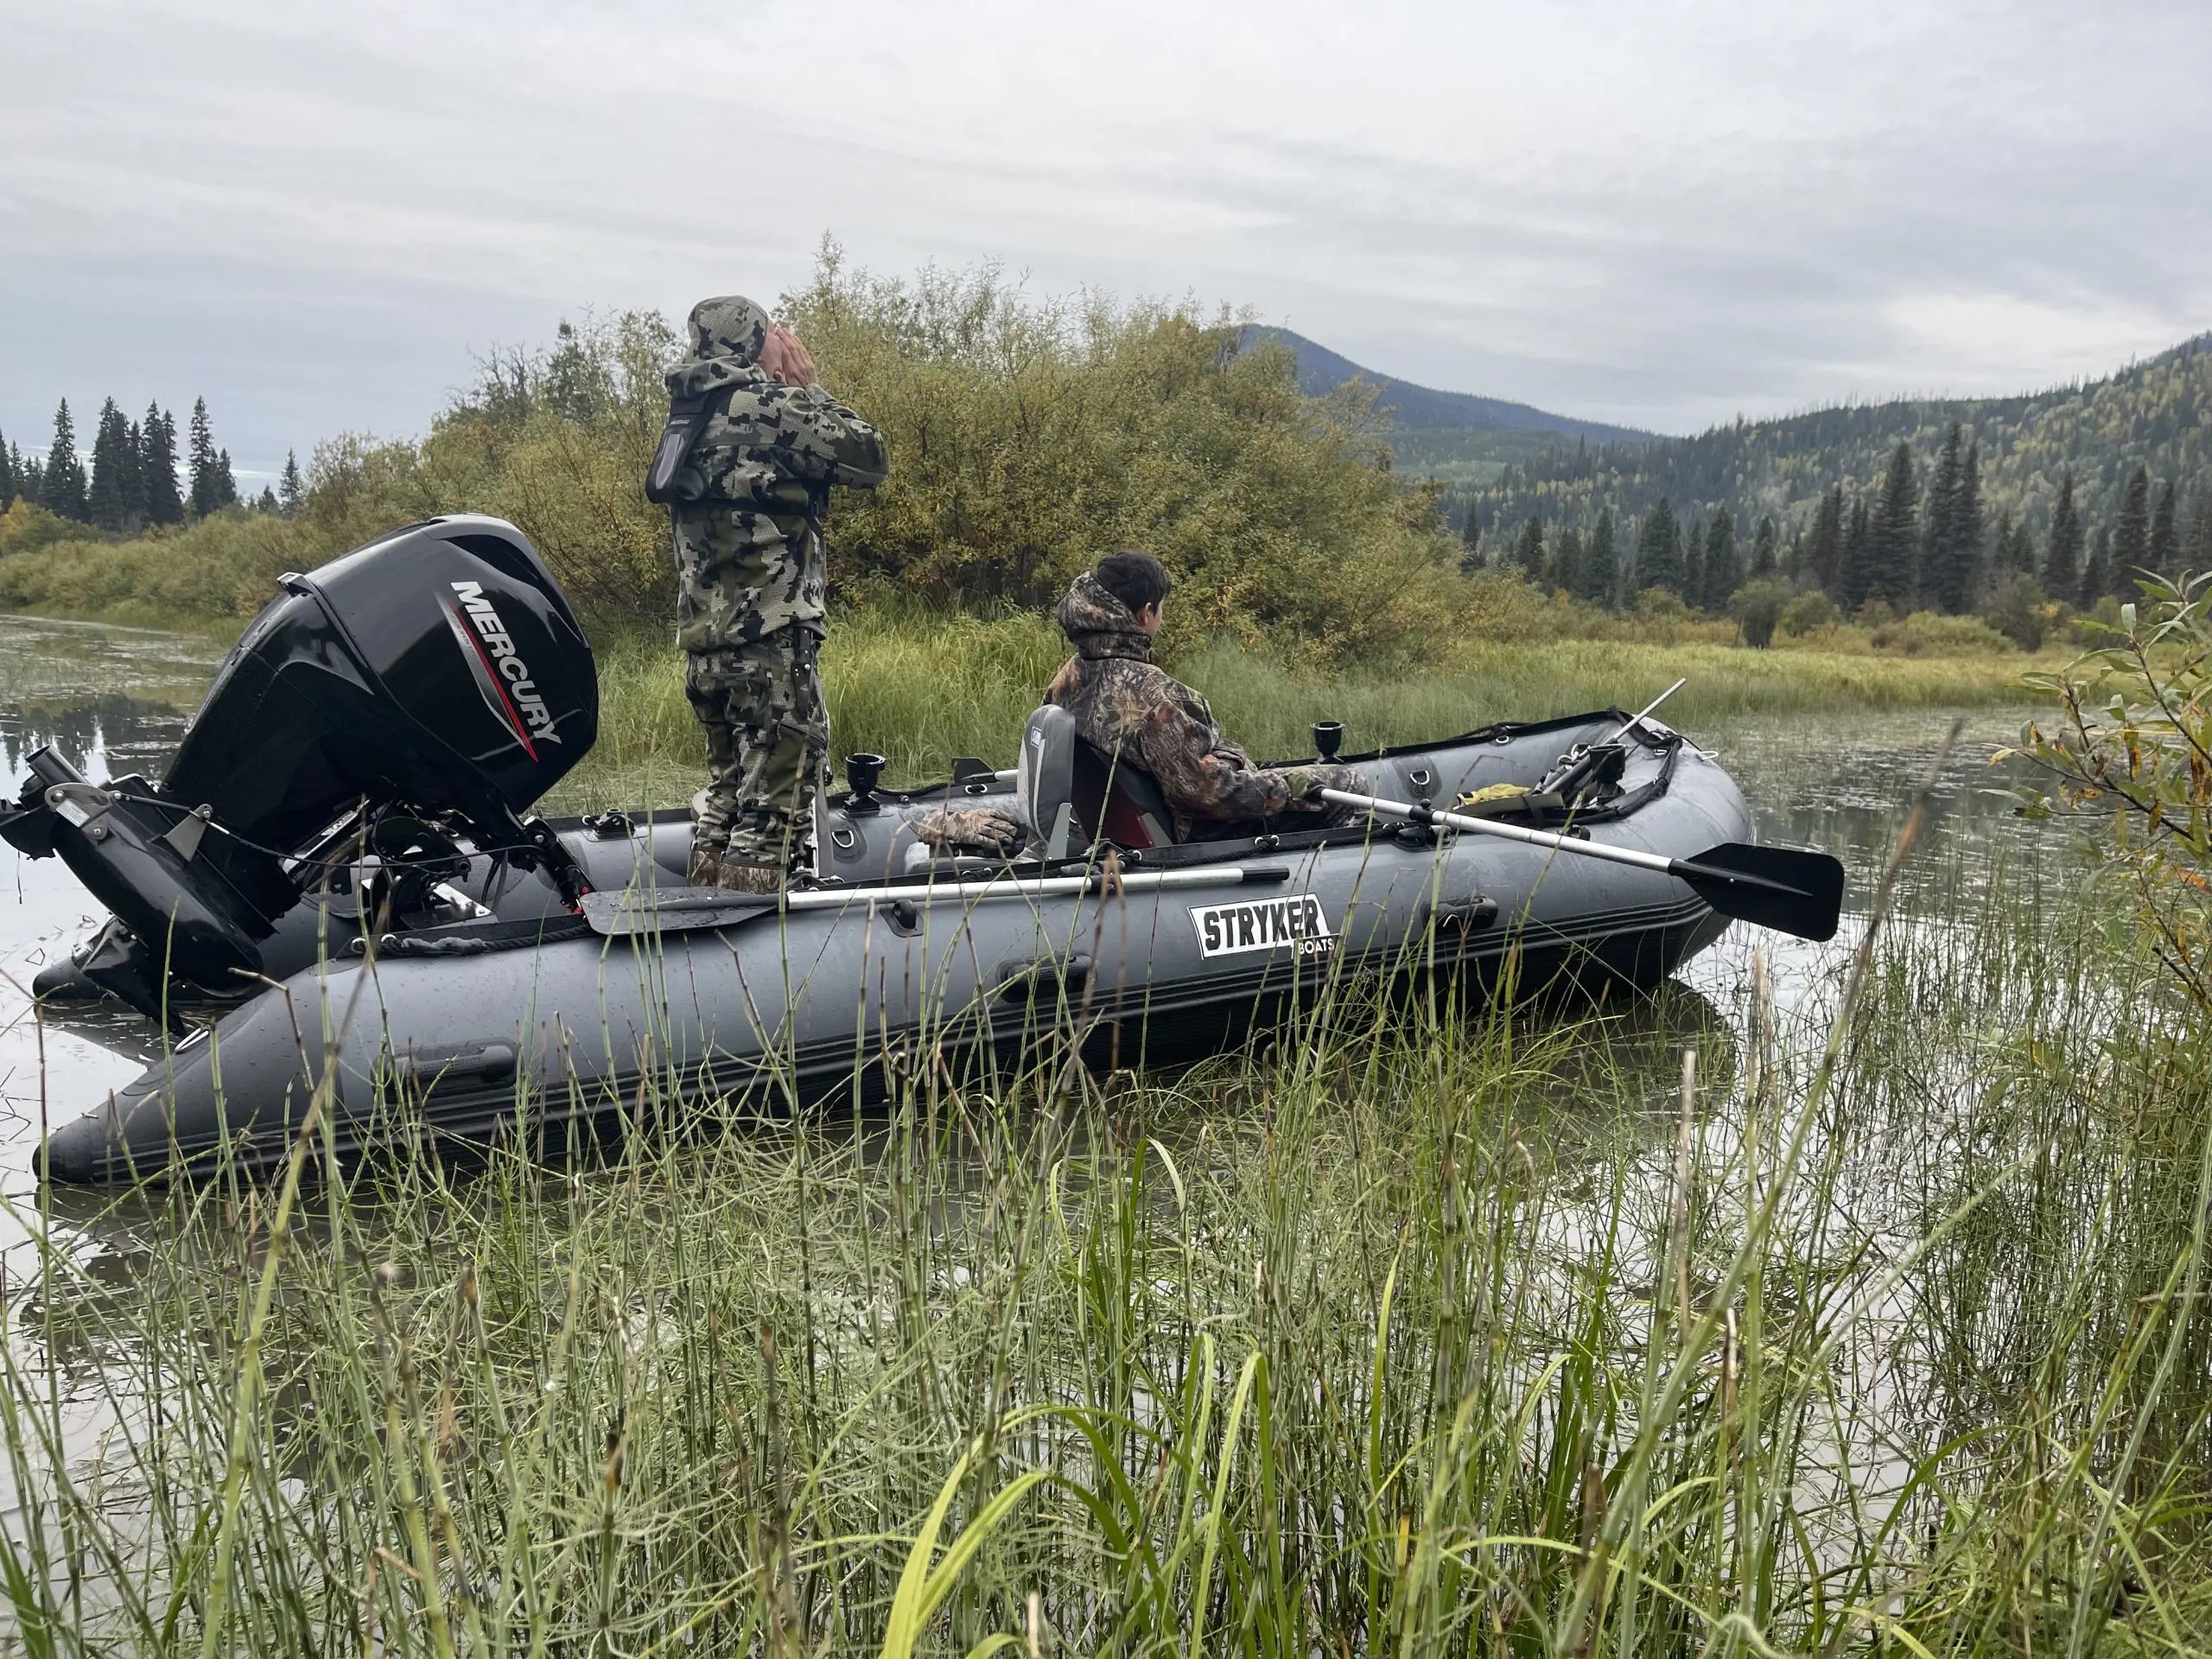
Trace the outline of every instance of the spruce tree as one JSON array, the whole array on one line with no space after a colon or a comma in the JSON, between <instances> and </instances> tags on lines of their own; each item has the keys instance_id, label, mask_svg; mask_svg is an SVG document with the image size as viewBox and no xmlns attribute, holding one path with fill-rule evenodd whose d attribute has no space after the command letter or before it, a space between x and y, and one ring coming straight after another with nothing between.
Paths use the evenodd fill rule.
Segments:
<instances>
[{"instance_id":1,"label":"spruce tree","mask_svg":"<svg viewBox=\"0 0 2212 1659\"><path fill-rule=\"evenodd\" d=\"M173 415L150 404L141 426L140 476L147 523L156 526L180 524L184 518L184 503L178 486L175 423Z\"/></svg>"},{"instance_id":2,"label":"spruce tree","mask_svg":"<svg viewBox=\"0 0 2212 1659\"><path fill-rule=\"evenodd\" d=\"M2175 484L2170 479L2162 483L2152 511L2149 536L2148 566L2153 574L2170 579L2179 574L2180 554Z\"/></svg>"},{"instance_id":3,"label":"spruce tree","mask_svg":"<svg viewBox=\"0 0 2212 1659\"><path fill-rule=\"evenodd\" d=\"M1986 522L1980 471L1978 440L1969 442L1962 468L1955 518L1957 556L1963 578L1961 611L1967 607L1982 582L1985 563Z\"/></svg>"},{"instance_id":4,"label":"spruce tree","mask_svg":"<svg viewBox=\"0 0 2212 1659\"><path fill-rule=\"evenodd\" d=\"M3 435L0 433L0 512L4 512L12 505L19 493L19 487L10 451Z\"/></svg>"},{"instance_id":5,"label":"spruce tree","mask_svg":"<svg viewBox=\"0 0 2212 1659\"><path fill-rule=\"evenodd\" d=\"M2185 569L2190 573L2202 574L2212 570L2212 486L2200 490L2192 516L2185 556ZM24 488L22 460L18 454L16 463L19 488Z\"/></svg>"},{"instance_id":6,"label":"spruce tree","mask_svg":"<svg viewBox=\"0 0 2212 1659\"><path fill-rule=\"evenodd\" d=\"M276 515L281 511L274 488L265 485L260 495L254 503L253 509L257 513Z\"/></svg>"},{"instance_id":7,"label":"spruce tree","mask_svg":"<svg viewBox=\"0 0 2212 1659\"><path fill-rule=\"evenodd\" d=\"M2092 552L2082 572L2075 597L2081 610L2088 611L2111 591L2113 581L2113 536L2109 526L2101 526L2094 540Z\"/></svg>"},{"instance_id":8,"label":"spruce tree","mask_svg":"<svg viewBox=\"0 0 2212 1659\"><path fill-rule=\"evenodd\" d=\"M1843 486L1839 481L1821 499L1807 542L1803 561L1810 584L1843 602L1842 573L1844 563L1845 505Z\"/></svg>"},{"instance_id":9,"label":"spruce tree","mask_svg":"<svg viewBox=\"0 0 2212 1659\"><path fill-rule=\"evenodd\" d=\"M1867 601L1870 552L1872 533L1871 512L1865 496L1853 499L1842 539L1840 574L1834 596L1844 609L1855 612Z\"/></svg>"},{"instance_id":10,"label":"spruce tree","mask_svg":"<svg viewBox=\"0 0 2212 1659\"><path fill-rule=\"evenodd\" d=\"M1584 567L1587 557L1580 531L1569 526L1560 533L1550 570L1550 585L1576 596L1582 595L1585 582Z\"/></svg>"},{"instance_id":11,"label":"spruce tree","mask_svg":"<svg viewBox=\"0 0 2212 1659\"><path fill-rule=\"evenodd\" d=\"M76 451L73 423L65 397L58 404L52 443L41 475L39 505L63 518L80 522L88 521L87 482L85 468Z\"/></svg>"},{"instance_id":12,"label":"spruce tree","mask_svg":"<svg viewBox=\"0 0 2212 1659\"><path fill-rule=\"evenodd\" d=\"M2084 534L2075 504L2073 477L2070 469L2063 474L2054 509L2044 568L2043 582L2046 593L2055 599L2071 603L2076 596L2080 584Z\"/></svg>"},{"instance_id":13,"label":"spruce tree","mask_svg":"<svg viewBox=\"0 0 2212 1659\"><path fill-rule=\"evenodd\" d=\"M1663 494L1644 520L1637 539L1633 581L1637 592L1663 588L1679 594L1682 583L1683 569L1680 527L1667 498Z\"/></svg>"},{"instance_id":14,"label":"spruce tree","mask_svg":"<svg viewBox=\"0 0 2212 1659\"><path fill-rule=\"evenodd\" d=\"M1749 576L1752 580L1769 580L1777 576L1779 566L1778 548L1779 532L1775 520L1770 514L1762 516L1757 527Z\"/></svg>"},{"instance_id":15,"label":"spruce tree","mask_svg":"<svg viewBox=\"0 0 2212 1659\"><path fill-rule=\"evenodd\" d=\"M1471 499L1462 527L1459 566L1462 573L1471 575L1481 568L1481 539L1479 507ZM288 450L283 499L287 517L296 512L303 495L295 456Z\"/></svg>"},{"instance_id":16,"label":"spruce tree","mask_svg":"<svg viewBox=\"0 0 2212 1659\"><path fill-rule=\"evenodd\" d=\"M277 495L279 511L286 518L295 516L303 502L304 486L295 454L288 449L287 459L280 477ZM1477 525L1477 513L1471 504L1462 542L1465 549L1462 560L1463 569L1466 568L1466 562L1478 555L1479 534Z\"/></svg>"},{"instance_id":17,"label":"spruce tree","mask_svg":"<svg viewBox=\"0 0 2212 1659\"><path fill-rule=\"evenodd\" d=\"M1918 486L1909 443L1901 439L1891 454L1878 506L1873 513L1865 561L1865 604L1879 600L1899 610L1909 606L1914 591L1914 562L1917 542Z\"/></svg>"},{"instance_id":18,"label":"spruce tree","mask_svg":"<svg viewBox=\"0 0 2212 1659\"><path fill-rule=\"evenodd\" d=\"M213 494L217 509L237 505L239 498L227 448L218 453L214 474Z\"/></svg>"},{"instance_id":19,"label":"spruce tree","mask_svg":"<svg viewBox=\"0 0 2212 1659\"><path fill-rule=\"evenodd\" d=\"M1694 610L1701 608L1703 601L1705 527L1701 519L1693 519L1681 537L1681 579L1677 591L1688 607Z\"/></svg>"},{"instance_id":20,"label":"spruce tree","mask_svg":"<svg viewBox=\"0 0 2212 1659\"><path fill-rule=\"evenodd\" d=\"M1962 423L1955 419L1949 425L1929 486L1924 512L1917 589L1923 601L1942 613L1955 613L1966 607L1967 573L1962 567L1959 517L1964 459Z\"/></svg>"},{"instance_id":21,"label":"spruce tree","mask_svg":"<svg viewBox=\"0 0 2212 1659\"><path fill-rule=\"evenodd\" d=\"M137 528L140 521L138 458L127 423L111 397L102 405L96 429L88 496L88 512L91 523L103 530L118 532Z\"/></svg>"},{"instance_id":22,"label":"spruce tree","mask_svg":"<svg viewBox=\"0 0 2212 1659\"><path fill-rule=\"evenodd\" d=\"M21 499L35 505L41 499L43 485L42 468L35 457L26 458L18 448L13 451L11 462L16 479Z\"/></svg>"},{"instance_id":23,"label":"spruce tree","mask_svg":"<svg viewBox=\"0 0 2212 1659\"><path fill-rule=\"evenodd\" d=\"M1618 600L1620 575L1612 511L1609 505L1601 511L1585 555L1581 596L1593 603L1611 608Z\"/></svg>"},{"instance_id":24,"label":"spruce tree","mask_svg":"<svg viewBox=\"0 0 2212 1659\"><path fill-rule=\"evenodd\" d=\"M1992 543L1992 550L1988 563L1989 585L1993 588L2001 587L2025 568L2018 562L2018 550L2014 543L2015 526L2009 509L2001 512Z\"/></svg>"},{"instance_id":25,"label":"spruce tree","mask_svg":"<svg viewBox=\"0 0 2212 1659\"><path fill-rule=\"evenodd\" d=\"M1702 577L1703 608L1715 613L1723 613L1743 579L1736 547L1736 528L1732 512L1724 506L1711 524L1707 536Z\"/></svg>"},{"instance_id":26,"label":"spruce tree","mask_svg":"<svg viewBox=\"0 0 2212 1659\"><path fill-rule=\"evenodd\" d=\"M135 532L147 524L147 484L143 470L144 442L143 429L137 422L130 422L125 426L124 434L126 507L126 516Z\"/></svg>"},{"instance_id":27,"label":"spruce tree","mask_svg":"<svg viewBox=\"0 0 2212 1659\"><path fill-rule=\"evenodd\" d=\"M1542 524L1539 518L1533 517L1528 520L1516 543L1512 556L1515 564L1530 583L1541 586L1544 574L1544 542Z\"/></svg>"},{"instance_id":28,"label":"spruce tree","mask_svg":"<svg viewBox=\"0 0 2212 1659\"><path fill-rule=\"evenodd\" d=\"M2104 585L2092 599L2110 592L2131 596L2150 560L2150 482L2147 467L2139 465L2128 480L2110 548L2110 561L2104 570Z\"/></svg>"},{"instance_id":29,"label":"spruce tree","mask_svg":"<svg viewBox=\"0 0 2212 1659\"><path fill-rule=\"evenodd\" d=\"M190 424L188 466L188 504L194 518L204 518L218 507L217 454L212 436L212 428L204 396L195 400Z\"/></svg>"}]
</instances>

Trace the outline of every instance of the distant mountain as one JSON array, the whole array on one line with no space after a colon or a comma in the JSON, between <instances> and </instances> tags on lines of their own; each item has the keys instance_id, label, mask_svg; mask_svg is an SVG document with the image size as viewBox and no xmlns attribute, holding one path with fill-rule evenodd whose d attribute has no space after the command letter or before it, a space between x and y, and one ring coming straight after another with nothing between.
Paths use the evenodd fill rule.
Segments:
<instances>
[{"instance_id":1,"label":"distant mountain","mask_svg":"<svg viewBox=\"0 0 2212 1659\"><path fill-rule=\"evenodd\" d=\"M1586 448L1562 440L1542 454L1503 457L1488 476L1460 474L1447 510L1455 519L1471 504L1486 531L1516 528L1531 518L1587 529L1602 509L1639 518L1663 495L1683 522L1727 507L1746 528L1768 513L1786 531L1806 521L1821 493L1840 482L1850 497L1874 491L1897 442L1909 444L1923 479L1951 422L1959 421L1979 448L1984 503L1991 523L2007 512L2042 536L2062 477L2071 471L2082 518L2093 528L2113 521L2130 474L2145 466L2155 484L2171 480L2186 505L2212 499L2212 333L2097 380L2014 397L1944 399L1903 398L1718 427L1694 437Z\"/></svg>"},{"instance_id":2,"label":"distant mountain","mask_svg":"<svg viewBox=\"0 0 2212 1659\"><path fill-rule=\"evenodd\" d=\"M1652 440L1651 433L1560 416L1525 404L1461 392L1440 391L1373 372L1288 329L1256 326L1247 330L1246 340L1280 342L1295 355L1300 388L1309 396L1320 396L1355 378L1378 386L1377 408L1387 414L1394 426L1409 434L1552 435L1595 444Z\"/></svg>"}]
</instances>

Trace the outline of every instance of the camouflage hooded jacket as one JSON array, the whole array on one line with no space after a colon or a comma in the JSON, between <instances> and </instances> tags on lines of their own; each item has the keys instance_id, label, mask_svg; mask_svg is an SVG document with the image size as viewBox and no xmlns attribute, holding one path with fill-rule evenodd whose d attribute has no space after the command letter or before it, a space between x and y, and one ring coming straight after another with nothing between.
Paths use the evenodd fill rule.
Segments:
<instances>
[{"instance_id":1,"label":"camouflage hooded jacket","mask_svg":"<svg viewBox=\"0 0 2212 1659\"><path fill-rule=\"evenodd\" d=\"M1151 642L1125 604L1089 573L1077 578L1057 609L1057 618L1077 652L1052 680L1044 699L1073 713L1079 736L1102 752L1125 758L1153 774L1174 815L1177 839L1189 839L1194 823L1263 820L1331 810L1304 799L1308 791L1322 786L1363 790L1362 775L1351 767L1320 765L1274 769L1257 767L1244 751L1223 737L1205 700L1151 661Z\"/></svg>"},{"instance_id":2,"label":"camouflage hooded jacket","mask_svg":"<svg viewBox=\"0 0 2212 1659\"><path fill-rule=\"evenodd\" d=\"M759 639L796 623L822 631L827 564L821 524L831 486L870 488L885 478L888 464L877 431L820 389L784 386L757 365L771 320L750 300L733 296L703 301L690 315L692 353L664 377L672 400L719 393L690 453L671 512L679 583L679 644L693 652Z\"/></svg>"}]
</instances>

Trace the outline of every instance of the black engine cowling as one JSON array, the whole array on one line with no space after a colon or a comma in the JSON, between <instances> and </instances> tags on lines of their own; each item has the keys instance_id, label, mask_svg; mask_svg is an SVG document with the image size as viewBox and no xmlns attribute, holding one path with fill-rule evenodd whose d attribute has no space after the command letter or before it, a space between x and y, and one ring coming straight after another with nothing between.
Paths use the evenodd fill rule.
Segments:
<instances>
[{"instance_id":1,"label":"black engine cowling","mask_svg":"<svg viewBox=\"0 0 2212 1659\"><path fill-rule=\"evenodd\" d=\"M99 951L109 988L149 1011L164 969L217 995L236 994L260 966L253 946L302 895L300 859L334 835L397 810L448 824L486 850L547 868L568 893L578 880L555 837L520 817L582 759L595 741L598 702L593 653L571 608L534 548L516 527L495 518L456 515L409 526L305 575L283 577L283 594L259 613L225 661L158 787L135 778L90 785L49 750L35 756L21 799L0 812L0 835L33 857L58 853L135 939L138 950L118 951L112 925Z\"/></svg>"},{"instance_id":2,"label":"black engine cowling","mask_svg":"<svg viewBox=\"0 0 2212 1659\"><path fill-rule=\"evenodd\" d=\"M456 810L488 826L536 803L595 741L598 701L593 655L572 611L536 551L516 528L495 518L455 516L405 528L303 575L283 578L285 594L259 613L225 662L165 775L160 794L185 808L211 807L214 819L243 837L291 850L366 797L437 811Z\"/></svg>"}]
</instances>

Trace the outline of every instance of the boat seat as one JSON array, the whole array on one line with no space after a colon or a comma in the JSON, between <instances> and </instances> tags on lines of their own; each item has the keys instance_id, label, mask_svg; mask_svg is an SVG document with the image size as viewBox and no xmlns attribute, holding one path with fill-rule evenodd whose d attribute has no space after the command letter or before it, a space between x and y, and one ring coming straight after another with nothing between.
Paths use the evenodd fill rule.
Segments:
<instances>
[{"instance_id":1,"label":"boat seat","mask_svg":"<svg viewBox=\"0 0 2212 1659\"><path fill-rule=\"evenodd\" d=\"M1175 822L1155 777L1122 756L1112 755L1078 738L1075 744L1074 798L1077 817L1095 834L1126 849L1139 849L1171 844L1174 838L1169 827Z\"/></svg>"},{"instance_id":2,"label":"boat seat","mask_svg":"<svg viewBox=\"0 0 2212 1659\"><path fill-rule=\"evenodd\" d=\"M1071 857L1079 839L1086 844L1090 836L1077 817L1075 804L1075 753L1078 741L1074 718L1069 711L1052 704L1036 708L1027 721L1016 766L1015 791L1018 810L1043 845L1042 856L1048 861Z\"/></svg>"},{"instance_id":3,"label":"boat seat","mask_svg":"<svg viewBox=\"0 0 2212 1659\"><path fill-rule=\"evenodd\" d=\"M1171 844L1173 817L1155 779L1143 770L1105 753L1078 737L1073 714L1052 704L1035 709L1026 727L1015 779L1018 807L1041 843L1047 861L1073 856L1103 836L1125 848L1140 849Z\"/></svg>"}]
</instances>

